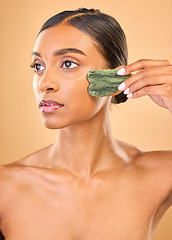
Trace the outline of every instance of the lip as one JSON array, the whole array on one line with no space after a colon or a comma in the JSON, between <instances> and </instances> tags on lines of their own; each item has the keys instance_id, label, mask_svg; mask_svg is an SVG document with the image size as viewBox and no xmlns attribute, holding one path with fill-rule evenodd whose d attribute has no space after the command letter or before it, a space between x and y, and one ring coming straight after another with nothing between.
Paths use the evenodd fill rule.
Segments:
<instances>
[{"instance_id":1,"label":"lip","mask_svg":"<svg viewBox=\"0 0 172 240\"><path fill-rule=\"evenodd\" d=\"M64 105L60 103L55 100L48 99L44 99L40 101L39 106L39 107L41 111L42 112L46 113L50 113L56 111L58 109L62 108Z\"/></svg>"}]
</instances>

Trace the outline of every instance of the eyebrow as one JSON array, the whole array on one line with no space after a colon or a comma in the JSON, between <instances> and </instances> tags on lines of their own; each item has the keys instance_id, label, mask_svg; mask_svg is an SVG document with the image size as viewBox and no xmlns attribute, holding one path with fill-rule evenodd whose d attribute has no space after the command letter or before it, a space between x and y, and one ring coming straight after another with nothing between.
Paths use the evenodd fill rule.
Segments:
<instances>
[{"instance_id":1,"label":"eyebrow","mask_svg":"<svg viewBox=\"0 0 172 240\"><path fill-rule=\"evenodd\" d=\"M82 51L76 48L63 48L65 49L60 49L54 52L53 56L63 55L67 53L76 53L81 55L85 55L86 57L86 54Z\"/></svg>"},{"instance_id":2,"label":"eyebrow","mask_svg":"<svg viewBox=\"0 0 172 240\"><path fill-rule=\"evenodd\" d=\"M63 48L65 49L60 49L55 51L53 54L53 56L57 56L66 54L67 53L75 53L86 56L86 54L82 51L76 48ZM42 58L41 54L37 53L39 52L33 51L32 54L32 56L35 55Z\"/></svg>"},{"instance_id":3,"label":"eyebrow","mask_svg":"<svg viewBox=\"0 0 172 240\"><path fill-rule=\"evenodd\" d=\"M31 56L35 56L34 55L42 58L42 57L38 52L34 51L33 50Z\"/></svg>"}]
</instances>

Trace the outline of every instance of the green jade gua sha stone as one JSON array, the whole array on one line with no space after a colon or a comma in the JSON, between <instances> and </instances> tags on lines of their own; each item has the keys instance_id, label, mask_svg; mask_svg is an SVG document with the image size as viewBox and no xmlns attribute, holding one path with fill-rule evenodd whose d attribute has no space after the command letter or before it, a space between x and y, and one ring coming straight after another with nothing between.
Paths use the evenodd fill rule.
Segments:
<instances>
[{"instance_id":1,"label":"green jade gua sha stone","mask_svg":"<svg viewBox=\"0 0 172 240\"><path fill-rule=\"evenodd\" d=\"M88 86L88 91L91 96L97 97L101 97L118 94L119 90L118 91L118 87L120 84L131 76L131 74L126 75L122 76L117 74L117 73L119 69L102 69L98 70L94 70L90 71L87 75L87 78L90 83L89 88Z\"/></svg>"}]
</instances>

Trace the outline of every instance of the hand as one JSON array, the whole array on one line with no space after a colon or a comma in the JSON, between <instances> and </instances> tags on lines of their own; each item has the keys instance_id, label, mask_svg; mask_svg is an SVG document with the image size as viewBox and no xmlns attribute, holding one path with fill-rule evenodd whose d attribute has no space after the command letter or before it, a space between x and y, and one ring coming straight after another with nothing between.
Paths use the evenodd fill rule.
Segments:
<instances>
[{"instance_id":1,"label":"hand","mask_svg":"<svg viewBox=\"0 0 172 240\"><path fill-rule=\"evenodd\" d=\"M144 59L135 62L124 67L118 71L118 75L125 75L134 72L138 71L118 87L120 90L124 91L128 98L135 99L144 96L148 95L154 102L162 107L167 108L172 114L172 64L167 60L150 60Z\"/></svg>"}]
</instances>

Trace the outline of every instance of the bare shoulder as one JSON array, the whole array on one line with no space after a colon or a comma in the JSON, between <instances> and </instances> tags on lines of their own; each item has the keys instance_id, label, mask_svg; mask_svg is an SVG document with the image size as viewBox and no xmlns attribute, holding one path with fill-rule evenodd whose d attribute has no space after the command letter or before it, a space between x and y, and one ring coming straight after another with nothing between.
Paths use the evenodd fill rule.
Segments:
<instances>
[{"instance_id":1,"label":"bare shoulder","mask_svg":"<svg viewBox=\"0 0 172 240\"><path fill-rule=\"evenodd\" d=\"M29 155L19 160L8 164L2 165L0 167L0 194L2 197L3 193L4 192L8 192L5 190L16 187L21 183L21 180L27 172L31 169L40 169L45 167L46 165L45 161L49 158L47 157L46 157L49 151L47 150L51 147L49 146L45 148L44 148Z\"/></svg>"},{"instance_id":2,"label":"bare shoulder","mask_svg":"<svg viewBox=\"0 0 172 240\"><path fill-rule=\"evenodd\" d=\"M158 224L159 220L167 210L171 205L172 207L172 151L152 151L150 152L146 152L141 155L137 160L137 164L146 171L147 175L150 180L150 182L149 180L150 185L156 186L157 191L158 195L160 195L162 199L161 203L155 213L153 222L153 226L155 226Z\"/></svg>"},{"instance_id":3,"label":"bare shoulder","mask_svg":"<svg viewBox=\"0 0 172 240\"><path fill-rule=\"evenodd\" d=\"M139 173L142 178L144 179L144 183L147 183L147 186L151 187L151 189L157 189L158 192L162 199L163 205L161 209L163 208L162 212L170 206L172 205L172 151L151 151L147 152L140 149L134 146L125 143L121 143L123 148L127 153L130 159L129 164L129 165L133 167L131 168L136 170L135 172Z\"/></svg>"},{"instance_id":4,"label":"bare shoulder","mask_svg":"<svg viewBox=\"0 0 172 240\"><path fill-rule=\"evenodd\" d=\"M24 158L14 162L0 166L0 216L1 218L2 210L5 205L11 198L11 196L14 196L18 191L22 191L20 190L26 187L24 186L30 185L30 186L34 184L34 177L35 173L40 174L41 170L45 168L46 164L45 162L48 157L46 157L49 151L48 152L49 147L46 147L25 157Z\"/></svg>"},{"instance_id":5,"label":"bare shoulder","mask_svg":"<svg viewBox=\"0 0 172 240\"><path fill-rule=\"evenodd\" d=\"M35 167L39 168L37 167L43 168L47 166L48 164L48 160L50 160L49 154L50 156L50 150L52 146L51 144L50 146L48 146L37 151L13 163L14 166L14 164L17 165L15 164L25 167Z\"/></svg>"},{"instance_id":6,"label":"bare shoulder","mask_svg":"<svg viewBox=\"0 0 172 240\"><path fill-rule=\"evenodd\" d=\"M15 171L11 171L12 169L12 164L8 164L6 165L0 166L0 198L0 221L2 216L4 207L6 204L6 203L11 197L10 193L12 189L15 185L15 181L13 180L14 172Z\"/></svg>"},{"instance_id":7,"label":"bare shoulder","mask_svg":"<svg viewBox=\"0 0 172 240\"><path fill-rule=\"evenodd\" d=\"M145 151L135 146L124 142L118 141L122 147L129 157L131 161L131 162L139 164L148 168L161 168L165 169L166 168L170 170L172 167L172 150L166 151Z\"/></svg>"},{"instance_id":8,"label":"bare shoulder","mask_svg":"<svg viewBox=\"0 0 172 240\"><path fill-rule=\"evenodd\" d=\"M159 190L160 192L164 193L164 201L163 208L167 208L172 205L172 151L152 151L148 152L144 152L136 159L136 163L146 174L146 175L150 180L150 184L152 184L157 185ZM161 188L163 190L161 191L160 190Z\"/></svg>"},{"instance_id":9,"label":"bare shoulder","mask_svg":"<svg viewBox=\"0 0 172 240\"><path fill-rule=\"evenodd\" d=\"M127 155L128 161L128 165L132 166L136 171L141 173L142 176L144 176L149 179L153 179L158 182L157 183L161 181L162 183L162 177L164 181L168 186L168 187L172 189L172 151L144 151L134 146L121 142L120 141L120 145L122 146L122 148Z\"/></svg>"},{"instance_id":10,"label":"bare shoulder","mask_svg":"<svg viewBox=\"0 0 172 240\"><path fill-rule=\"evenodd\" d=\"M15 202L17 198L26 192L26 189L30 189L34 186L35 180L35 175L39 177L41 172L45 165L46 153L48 153L48 147L47 147L43 149L42 149L27 156L22 159L19 160L8 164L2 165L0 167L0 240L1 238L1 220L4 212L9 206L13 206L13 202ZM40 161L43 160L42 162Z\"/></svg>"},{"instance_id":11,"label":"bare shoulder","mask_svg":"<svg viewBox=\"0 0 172 240\"><path fill-rule=\"evenodd\" d=\"M139 157L137 160L137 162L143 166L156 170L156 169L159 170L166 171L166 170L171 172L172 174L172 151L152 151L148 152L143 152Z\"/></svg>"}]
</instances>

